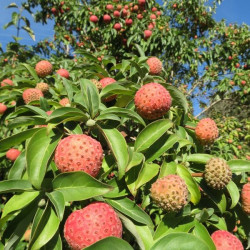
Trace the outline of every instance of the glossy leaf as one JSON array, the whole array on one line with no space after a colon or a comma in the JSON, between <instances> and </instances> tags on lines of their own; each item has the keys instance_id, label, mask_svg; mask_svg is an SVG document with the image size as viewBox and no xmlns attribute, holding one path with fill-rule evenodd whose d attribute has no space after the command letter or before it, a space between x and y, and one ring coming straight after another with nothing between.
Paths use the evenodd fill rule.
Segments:
<instances>
[{"instance_id":1,"label":"glossy leaf","mask_svg":"<svg viewBox=\"0 0 250 250\"><path fill-rule=\"evenodd\" d=\"M230 209L234 208L237 204L240 198L240 195L239 190L236 184L232 181L230 181L226 187L231 198L231 204Z\"/></svg>"},{"instance_id":2,"label":"glossy leaf","mask_svg":"<svg viewBox=\"0 0 250 250\"><path fill-rule=\"evenodd\" d=\"M46 194L50 200L51 202L54 206L57 216L58 217L60 221L62 221L64 214L65 206L65 202L63 194L59 191L54 191L50 193L46 193Z\"/></svg>"},{"instance_id":3,"label":"glossy leaf","mask_svg":"<svg viewBox=\"0 0 250 250\"><path fill-rule=\"evenodd\" d=\"M159 173L159 178L161 178L168 175L173 174L175 174L177 169L177 164L174 162L166 162L164 161L161 167L160 174Z\"/></svg>"},{"instance_id":4,"label":"glossy leaf","mask_svg":"<svg viewBox=\"0 0 250 250\"><path fill-rule=\"evenodd\" d=\"M250 161L244 160L231 160L226 163L228 164L230 168L233 173L240 172L250 172Z\"/></svg>"},{"instance_id":5,"label":"glossy leaf","mask_svg":"<svg viewBox=\"0 0 250 250\"><path fill-rule=\"evenodd\" d=\"M209 161L211 158L215 157L214 156L206 154L190 154L192 155L188 155L186 159L186 161L191 162L201 163L206 164L208 160Z\"/></svg>"},{"instance_id":6,"label":"glossy leaf","mask_svg":"<svg viewBox=\"0 0 250 250\"><path fill-rule=\"evenodd\" d=\"M26 164L25 151L22 151L18 158L15 161L9 172L8 177L9 180L13 179L14 180L18 180L22 178L23 172L26 167Z\"/></svg>"},{"instance_id":7,"label":"glossy leaf","mask_svg":"<svg viewBox=\"0 0 250 250\"><path fill-rule=\"evenodd\" d=\"M18 192L28 191L32 191L33 190L32 186L30 182L26 180L7 180L5 181L1 181L0 184L0 193Z\"/></svg>"}]
</instances>

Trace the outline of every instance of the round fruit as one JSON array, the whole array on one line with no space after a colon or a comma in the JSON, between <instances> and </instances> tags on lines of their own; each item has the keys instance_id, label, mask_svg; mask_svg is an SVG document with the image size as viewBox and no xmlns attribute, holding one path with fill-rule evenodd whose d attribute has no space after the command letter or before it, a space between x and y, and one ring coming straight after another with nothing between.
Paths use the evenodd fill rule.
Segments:
<instances>
[{"instance_id":1,"label":"round fruit","mask_svg":"<svg viewBox=\"0 0 250 250\"><path fill-rule=\"evenodd\" d=\"M90 245L104 238L111 236L121 238L122 236L122 224L118 216L114 210L111 206L103 202L95 202L79 210L77 210L70 214L65 223L64 230L64 236L66 240L72 249L76 250L80 250L85 248Z\"/></svg>"},{"instance_id":2,"label":"round fruit","mask_svg":"<svg viewBox=\"0 0 250 250\"><path fill-rule=\"evenodd\" d=\"M240 240L235 236L227 231L221 230L216 230L211 236L212 239L216 247L216 250L242 250L244 249L242 244Z\"/></svg>"},{"instance_id":3,"label":"round fruit","mask_svg":"<svg viewBox=\"0 0 250 250\"><path fill-rule=\"evenodd\" d=\"M49 90L49 85L47 83L41 82L42 83L37 83L36 88L37 89L41 90L43 93L50 91Z\"/></svg>"},{"instance_id":4,"label":"round fruit","mask_svg":"<svg viewBox=\"0 0 250 250\"><path fill-rule=\"evenodd\" d=\"M153 20L157 18L155 14L151 14L150 16L150 20L151 19Z\"/></svg>"},{"instance_id":5,"label":"round fruit","mask_svg":"<svg viewBox=\"0 0 250 250\"><path fill-rule=\"evenodd\" d=\"M84 171L94 177L96 177L101 169L103 156L103 150L101 144L96 140L84 134L80 134L76 135L71 135L61 140L58 145L55 152L55 163L58 169L62 172L80 171Z\"/></svg>"},{"instance_id":6,"label":"round fruit","mask_svg":"<svg viewBox=\"0 0 250 250\"><path fill-rule=\"evenodd\" d=\"M247 214L250 215L250 183L248 183L244 185L242 189L241 195L242 207L243 211Z\"/></svg>"},{"instance_id":7,"label":"round fruit","mask_svg":"<svg viewBox=\"0 0 250 250\"><path fill-rule=\"evenodd\" d=\"M172 99L168 91L161 85L157 83L149 83L143 86L136 92L134 100L136 109L139 114L143 117L149 120L153 120L161 117L167 113L171 107Z\"/></svg>"},{"instance_id":8,"label":"round fruit","mask_svg":"<svg viewBox=\"0 0 250 250\"><path fill-rule=\"evenodd\" d=\"M125 23L127 26L131 26L133 24L133 20L131 19L126 19Z\"/></svg>"},{"instance_id":9,"label":"round fruit","mask_svg":"<svg viewBox=\"0 0 250 250\"><path fill-rule=\"evenodd\" d=\"M146 1L147 0L138 0L138 3L141 5L145 5Z\"/></svg>"},{"instance_id":10,"label":"round fruit","mask_svg":"<svg viewBox=\"0 0 250 250\"><path fill-rule=\"evenodd\" d=\"M212 119L208 118L203 118L205 119L200 120L197 125L195 129L195 133L197 138L203 145L212 144L216 139L219 135L219 131L216 124Z\"/></svg>"},{"instance_id":11,"label":"round fruit","mask_svg":"<svg viewBox=\"0 0 250 250\"><path fill-rule=\"evenodd\" d=\"M14 85L12 80L11 80L7 78L8 79L4 79L1 83L1 87L7 86L10 85L8 86L13 86Z\"/></svg>"},{"instance_id":12,"label":"round fruit","mask_svg":"<svg viewBox=\"0 0 250 250\"><path fill-rule=\"evenodd\" d=\"M51 74L52 73L52 69L53 69L52 65L49 61L43 60L39 62L38 62L35 67L35 70L38 76L41 77L45 77Z\"/></svg>"},{"instance_id":13,"label":"round fruit","mask_svg":"<svg viewBox=\"0 0 250 250\"><path fill-rule=\"evenodd\" d=\"M111 17L107 14L106 13L103 17L103 21L106 23L110 23L111 19Z\"/></svg>"},{"instance_id":14,"label":"round fruit","mask_svg":"<svg viewBox=\"0 0 250 250\"><path fill-rule=\"evenodd\" d=\"M102 86L102 88L106 87L106 86L115 82L116 82L116 80L112 78L108 77L101 79L100 82ZM105 102L108 102L114 100L116 97L116 95L113 95L109 97L102 100Z\"/></svg>"},{"instance_id":15,"label":"round fruit","mask_svg":"<svg viewBox=\"0 0 250 250\"><path fill-rule=\"evenodd\" d=\"M56 73L62 77L67 78L65 79L69 79L70 76L68 71L65 69L59 69Z\"/></svg>"},{"instance_id":16,"label":"round fruit","mask_svg":"<svg viewBox=\"0 0 250 250\"><path fill-rule=\"evenodd\" d=\"M159 179L154 183L152 184L151 191L151 196L155 203L160 207L168 212L177 212L181 210L188 202L188 191L187 186L183 179L181 178L177 175L169 175Z\"/></svg>"},{"instance_id":17,"label":"round fruit","mask_svg":"<svg viewBox=\"0 0 250 250\"><path fill-rule=\"evenodd\" d=\"M7 110L7 106L2 103L0 103L0 114L5 114L3 113Z\"/></svg>"},{"instance_id":18,"label":"round fruit","mask_svg":"<svg viewBox=\"0 0 250 250\"><path fill-rule=\"evenodd\" d=\"M97 23L99 20L97 16L93 15L91 15L89 20L94 23Z\"/></svg>"},{"instance_id":19,"label":"round fruit","mask_svg":"<svg viewBox=\"0 0 250 250\"><path fill-rule=\"evenodd\" d=\"M29 88L31 89L27 89L24 91L22 96L25 103L26 104L30 103L32 101L40 100L40 97L43 97L43 94L41 90L39 89L33 88Z\"/></svg>"},{"instance_id":20,"label":"round fruit","mask_svg":"<svg viewBox=\"0 0 250 250\"><path fill-rule=\"evenodd\" d=\"M107 4L106 7L107 10L113 10L114 8L112 4Z\"/></svg>"},{"instance_id":21,"label":"round fruit","mask_svg":"<svg viewBox=\"0 0 250 250\"><path fill-rule=\"evenodd\" d=\"M116 12L115 10L113 14L115 18L116 16L117 18L120 17L120 12L116 10Z\"/></svg>"},{"instance_id":22,"label":"round fruit","mask_svg":"<svg viewBox=\"0 0 250 250\"><path fill-rule=\"evenodd\" d=\"M152 57L148 59L147 62L147 63L149 67L149 74L154 75L159 75L161 73L162 69L162 63L159 59L155 57Z\"/></svg>"},{"instance_id":23,"label":"round fruit","mask_svg":"<svg viewBox=\"0 0 250 250\"><path fill-rule=\"evenodd\" d=\"M101 90L102 88L102 84L100 83L101 82L95 79L94 79L89 80L93 83L94 83L94 85L98 88L96 89Z\"/></svg>"},{"instance_id":24,"label":"round fruit","mask_svg":"<svg viewBox=\"0 0 250 250\"><path fill-rule=\"evenodd\" d=\"M231 180L232 178L232 173L230 168L225 160L220 158L211 158L207 163L205 167L204 176L207 185L214 189L219 190L223 189Z\"/></svg>"},{"instance_id":25,"label":"round fruit","mask_svg":"<svg viewBox=\"0 0 250 250\"><path fill-rule=\"evenodd\" d=\"M22 152L17 149L12 148L10 149L6 152L6 158L12 161L15 161L18 157L20 154Z\"/></svg>"},{"instance_id":26,"label":"round fruit","mask_svg":"<svg viewBox=\"0 0 250 250\"><path fill-rule=\"evenodd\" d=\"M69 99L68 98L64 98L60 100L59 103L61 105L65 107L66 106L70 105Z\"/></svg>"},{"instance_id":27,"label":"round fruit","mask_svg":"<svg viewBox=\"0 0 250 250\"><path fill-rule=\"evenodd\" d=\"M152 33L152 31L150 30L145 30L144 33L144 38L147 39L151 37Z\"/></svg>"},{"instance_id":28,"label":"round fruit","mask_svg":"<svg viewBox=\"0 0 250 250\"><path fill-rule=\"evenodd\" d=\"M116 23L115 25L114 23L114 27L113 25L114 29L116 29L118 31L122 30L121 29L121 24L120 23Z\"/></svg>"}]
</instances>

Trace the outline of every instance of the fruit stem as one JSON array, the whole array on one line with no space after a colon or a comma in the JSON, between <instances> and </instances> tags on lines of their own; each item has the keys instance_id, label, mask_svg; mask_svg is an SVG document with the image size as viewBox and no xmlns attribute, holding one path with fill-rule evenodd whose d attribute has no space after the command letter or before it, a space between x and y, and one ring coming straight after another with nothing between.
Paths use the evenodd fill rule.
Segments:
<instances>
[{"instance_id":1,"label":"fruit stem","mask_svg":"<svg viewBox=\"0 0 250 250\"><path fill-rule=\"evenodd\" d=\"M195 130L195 127L190 126L186 125L185 124L185 128L192 129L190 130Z\"/></svg>"},{"instance_id":2,"label":"fruit stem","mask_svg":"<svg viewBox=\"0 0 250 250\"><path fill-rule=\"evenodd\" d=\"M192 175L191 173L192 177L203 177L203 173L192 173Z\"/></svg>"}]
</instances>

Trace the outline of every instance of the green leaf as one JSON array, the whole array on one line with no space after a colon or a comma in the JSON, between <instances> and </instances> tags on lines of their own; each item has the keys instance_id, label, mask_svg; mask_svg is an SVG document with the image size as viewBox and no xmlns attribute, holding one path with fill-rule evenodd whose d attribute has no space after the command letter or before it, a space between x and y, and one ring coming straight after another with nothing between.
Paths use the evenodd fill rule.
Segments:
<instances>
[{"instance_id":1,"label":"green leaf","mask_svg":"<svg viewBox=\"0 0 250 250\"><path fill-rule=\"evenodd\" d=\"M107 193L111 190L112 190L112 187L100 182L86 173L84 172L71 172L67 173L63 173L58 175L53 181L53 187L54 191L59 191L63 194L65 201L65 202L70 201L79 201L88 199L96 196L103 195Z\"/></svg>"},{"instance_id":2,"label":"green leaf","mask_svg":"<svg viewBox=\"0 0 250 250\"><path fill-rule=\"evenodd\" d=\"M72 102L73 96L73 90L72 83L68 80L65 78L63 78L63 84L67 93L68 99L69 97L70 102Z\"/></svg>"},{"instance_id":3,"label":"green leaf","mask_svg":"<svg viewBox=\"0 0 250 250\"><path fill-rule=\"evenodd\" d=\"M101 130L116 160L118 165L119 175L119 179L120 179L124 176L126 167L127 167L129 160L128 148L125 140L121 133L115 128L111 129L107 129L103 127L102 126Z\"/></svg>"},{"instance_id":4,"label":"green leaf","mask_svg":"<svg viewBox=\"0 0 250 250\"><path fill-rule=\"evenodd\" d=\"M240 172L250 172L250 161L244 160L231 160L226 163L228 164L230 168L233 173Z\"/></svg>"},{"instance_id":5,"label":"green leaf","mask_svg":"<svg viewBox=\"0 0 250 250\"><path fill-rule=\"evenodd\" d=\"M53 204L56 211L58 217L60 221L62 221L64 214L65 206L65 202L63 194L59 191L54 191L50 193L46 193L46 194L50 200L52 204Z\"/></svg>"},{"instance_id":6,"label":"green leaf","mask_svg":"<svg viewBox=\"0 0 250 250\"><path fill-rule=\"evenodd\" d=\"M144 159L144 155L142 153L132 152L132 156L131 160L130 160L128 165L126 169L126 171L128 171L135 166L139 165L143 160Z\"/></svg>"},{"instance_id":7,"label":"green leaf","mask_svg":"<svg viewBox=\"0 0 250 250\"><path fill-rule=\"evenodd\" d=\"M137 44L135 44L135 46L137 49L141 57L145 57L145 54L142 48L140 48L142 47Z\"/></svg>"},{"instance_id":8,"label":"green leaf","mask_svg":"<svg viewBox=\"0 0 250 250\"><path fill-rule=\"evenodd\" d=\"M111 114L118 115L116 116L128 118L135 120L140 123L144 126L146 126L146 125L143 119L135 112L131 110L124 108L113 107L103 110L100 114L100 115Z\"/></svg>"},{"instance_id":9,"label":"green leaf","mask_svg":"<svg viewBox=\"0 0 250 250\"><path fill-rule=\"evenodd\" d=\"M177 164L174 162L166 162L164 161L161 167L160 174L159 173L159 178L161 178L168 175L173 174L175 174L177 169Z\"/></svg>"},{"instance_id":10,"label":"green leaf","mask_svg":"<svg viewBox=\"0 0 250 250\"><path fill-rule=\"evenodd\" d=\"M8 5L7 8L18 8L17 4L16 3L12 3Z\"/></svg>"},{"instance_id":11,"label":"green leaf","mask_svg":"<svg viewBox=\"0 0 250 250\"><path fill-rule=\"evenodd\" d=\"M173 126L173 124L170 120L164 119L160 120L158 120L151 123L145 128L140 132L135 142L135 146L134 147L136 152L141 152L147 149L165 133L166 133L167 130Z\"/></svg>"},{"instance_id":12,"label":"green leaf","mask_svg":"<svg viewBox=\"0 0 250 250\"><path fill-rule=\"evenodd\" d=\"M177 165L177 172L180 177L184 180L188 188L189 193L191 194L191 199L190 197L191 202L195 205L198 204L201 198L201 196L199 188L197 184L193 178L192 177L190 173L187 168L182 165Z\"/></svg>"},{"instance_id":13,"label":"green leaf","mask_svg":"<svg viewBox=\"0 0 250 250\"><path fill-rule=\"evenodd\" d=\"M213 241L210 236L210 235L207 230L205 226L197 221L196 220L195 226L193 232L193 234L201 240L208 246L209 250L216 250L216 248Z\"/></svg>"},{"instance_id":14,"label":"green leaf","mask_svg":"<svg viewBox=\"0 0 250 250\"><path fill-rule=\"evenodd\" d=\"M17 27L17 23L20 17L20 15L16 12L12 12L12 20L13 24Z\"/></svg>"},{"instance_id":15,"label":"green leaf","mask_svg":"<svg viewBox=\"0 0 250 250\"><path fill-rule=\"evenodd\" d=\"M26 68L37 83L40 81L39 77L38 77L36 72L34 68L29 65L30 64L23 63L22 65Z\"/></svg>"},{"instance_id":16,"label":"green leaf","mask_svg":"<svg viewBox=\"0 0 250 250\"><path fill-rule=\"evenodd\" d=\"M165 85L165 87L169 92L172 98L172 106L177 106L184 110L185 114L188 112L188 106L189 106L186 98L184 94L179 90L177 88L170 85Z\"/></svg>"},{"instance_id":17,"label":"green leaf","mask_svg":"<svg viewBox=\"0 0 250 250\"><path fill-rule=\"evenodd\" d=\"M47 118L46 122L51 123L57 124L62 123L68 121L81 121L85 122L89 119L87 115L83 113L80 109L68 107L64 107L62 108L61 108L54 110L52 114Z\"/></svg>"},{"instance_id":18,"label":"green leaf","mask_svg":"<svg viewBox=\"0 0 250 250\"><path fill-rule=\"evenodd\" d=\"M147 225L152 228L153 228L153 224L149 215L145 212L131 200L127 198L124 198L120 199L106 199L106 202L119 211L134 220L145 225Z\"/></svg>"},{"instance_id":19,"label":"green leaf","mask_svg":"<svg viewBox=\"0 0 250 250\"><path fill-rule=\"evenodd\" d=\"M33 40L35 41L35 36L34 32L30 27L26 26L22 26L21 28L27 32L32 39Z\"/></svg>"},{"instance_id":20,"label":"green leaf","mask_svg":"<svg viewBox=\"0 0 250 250\"><path fill-rule=\"evenodd\" d=\"M50 249L57 250L63 250L63 247L61 238L59 232L56 232L56 233L50 241L40 249L43 250L52 250Z\"/></svg>"},{"instance_id":21,"label":"green leaf","mask_svg":"<svg viewBox=\"0 0 250 250\"><path fill-rule=\"evenodd\" d=\"M101 92L100 95L101 99L102 98L112 95L110 94L118 94L127 95L131 96L129 95L134 95L134 91L128 89L118 84L118 82L114 83L115 84L110 84L104 87Z\"/></svg>"},{"instance_id":22,"label":"green leaf","mask_svg":"<svg viewBox=\"0 0 250 250\"><path fill-rule=\"evenodd\" d=\"M14 211L20 210L21 209L31 203L39 194L38 190L33 192L23 192L23 193L12 196L5 205L4 208L1 219L2 218L11 213Z\"/></svg>"},{"instance_id":23,"label":"green leaf","mask_svg":"<svg viewBox=\"0 0 250 250\"><path fill-rule=\"evenodd\" d=\"M33 232L33 234L30 240L29 249L34 250L39 249L47 243L54 236L57 231L59 227L60 221L58 217L56 215L52 207L48 205L47 205L43 212L42 216L37 224L35 229L32 228Z\"/></svg>"},{"instance_id":24,"label":"green leaf","mask_svg":"<svg viewBox=\"0 0 250 250\"><path fill-rule=\"evenodd\" d=\"M172 233L162 238L154 244L151 250L160 250L164 249L179 250L191 250L189 249L196 250L209 250L209 248L203 241L191 234L187 233Z\"/></svg>"},{"instance_id":25,"label":"green leaf","mask_svg":"<svg viewBox=\"0 0 250 250\"><path fill-rule=\"evenodd\" d=\"M90 80L86 79L81 79L80 82L82 98L84 103L85 103L88 110L89 115L90 113L91 118L94 118L98 112L99 111L100 99L98 91L96 87Z\"/></svg>"},{"instance_id":26,"label":"green leaf","mask_svg":"<svg viewBox=\"0 0 250 250\"><path fill-rule=\"evenodd\" d=\"M47 133L47 128L43 128L33 135L29 142L27 146L26 153L27 169L28 177L30 181L35 188L40 189L45 175L47 170L47 166L52 155L58 143L62 136L63 135L59 134L55 135L52 131L48 136Z\"/></svg>"},{"instance_id":27,"label":"green leaf","mask_svg":"<svg viewBox=\"0 0 250 250\"><path fill-rule=\"evenodd\" d=\"M0 193L18 192L29 191L33 191L33 190L32 186L30 182L26 180L7 180L5 181L1 181L0 184Z\"/></svg>"},{"instance_id":28,"label":"green leaf","mask_svg":"<svg viewBox=\"0 0 250 250\"><path fill-rule=\"evenodd\" d=\"M188 155L186 159L186 161L191 162L193 162L205 164L212 158L214 157L214 156L207 154L190 154L192 155Z\"/></svg>"},{"instance_id":29,"label":"green leaf","mask_svg":"<svg viewBox=\"0 0 250 250\"><path fill-rule=\"evenodd\" d=\"M239 190L236 184L232 181L230 181L226 187L231 198L231 204L230 209L234 208L237 204L240 198L240 195Z\"/></svg>"},{"instance_id":30,"label":"green leaf","mask_svg":"<svg viewBox=\"0 0 250 250\"><path fill-rule=\"evenodd\" d=\"M26 167L26 164L25 151L22 151L18 158L15 161L8 174L8 178L9 180L13 179L14 180L18 180L22 178L23 172Z\"/></svg>"},{"instance_id":31,"label":"green leaf","mask_svg":"<svg viewBox=\"0 0 250 250\"><path fill-rule=\"evenodd\" d=\"M22 107L22 109L26 109L31 111L36 114L41 115L41 116L46 118L47 117L48 117L47 113L43 110L41 108L29 105L26 105Z\"/></svg>"},{"instance_id":32,"label":"green leaf","mask_svg":"<svg viewBox=\"0 0 250 250\"><path fill-rule=\"evenodd\" d=\"M141 186L148 182L152 179L158 174L160 167L158 164L151 163L144 163L144 164L139 174L138 178L136 182L136 189L137 189Z\"/></svg>"},{"instance_id":33,"label":"green leaf","mask_svg":"<svg viewBox=\"0 0 250 250\"><path fill-rule=\"evenodd\" d=\"M29 138L35 133L39 130L41 129L39 128L34 128L32 129L26 130L24 131L11 136L0 141L0 151L2 151L7 150L13 146L17 145Z\"/></svg>"},{"instance_id":34,"label":"green leaf","mask_svg":"<svg viewBox=\"0 0 250 250\"><path fill-rule=\"evenodd\" d=\"M116 237L107 237L103 239L98 241L90 246L84 249L89 250L106 250L110 249L115 250L133 250L133 248L125 241Z\"/></svg>"}]
</instances>

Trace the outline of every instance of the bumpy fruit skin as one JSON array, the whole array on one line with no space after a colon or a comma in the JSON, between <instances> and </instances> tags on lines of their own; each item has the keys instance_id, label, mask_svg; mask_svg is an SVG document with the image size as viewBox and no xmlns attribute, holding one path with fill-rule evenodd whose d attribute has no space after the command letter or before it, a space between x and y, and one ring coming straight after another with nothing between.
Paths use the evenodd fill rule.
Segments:
<instances>
[{"instance_id":1,"label":"bumpy fruit skin","mask_svg":"<svg viewBox=\"0 0 250 250\"><path fill-rule=\"evenodd\" d=\"M205 119L200 120L197 125L195 129L195 133L197 138L200 142L201 144L206 145L212 144L216 139L219 135L219 131L216 124L212 119L208 118L203 118Z\"/></svg>"},{"instance_id":2,"label":"bumpy fruit skin","mask_svg":"<svg viewBox=\"0 0 250 250\"><path fill-rule=\"evenodd\" d=\"M110 23L111 19L110 15L106 14L103 16L103 21L106 23Z\"/></svg>"},{"instance_id":3,"label":"bumpy fruit skin","mask_svg":"<svg viewBox=\"0 0 250 250\"><path fill-rule=\"evenodd\" d=\"M150 38L151 34L152 36L152 31L150 30L145 30L144 33L144 38L146 39Z\"/></svg>"},{"instance_id":4,"label":"bumpy fruit skin","mask_svg":"<svg viewBox=\"0 0 250 250\"><path fill-rule=\"evenodd\" d=\"M242 207L243 211L247 214L250 215L250 183L248 183L244 185L242 189L241 195Z\"/></svg>"},{"instance_id":5,"label":"bumpy fruit skin","mask_svg":"<svg viewBox=\"0 0 250 250\"><path fill-rule=\"evenodd\" d=\"M152 184L151 191L151 196L155 203L160 207L168 212L177 212L179 211L187 204L188 200L188 191L187 186L182 178L181 178L177 175L169 175L159 179L154 183Z\"/></svg>"},{"instance_id":6,"label":"bumpy fruit skin","mask_svg":"<svg viewBox=\"0 0 250 250\"><path fill-rule=\"evenodd\" d=\"M43 60L39 62L38 62L35 67L35 70L38 76L41 77L45 77L51 74L53 69L52 65L49 61Z\"/></svg>"},{"instance_id":7,"label":"bumpy fruit skin","mask_svg":"<svg viewBox=\"0 0 250 250\"><path fill-rule=\"evenodd\" d=\"M17 149L12 148L10 149L6 152L6 158L12 161L15 161L18 157L20 154L22 152Z\"/></svg>"},{"instance_id":8,"label":"bumpy fruit skin","mask_svg":"<svg viewBox=\"0 0 250 250\"><path fill-rule=\"evenodd\" d=\"M0 103L0 114L5 114L3 113L7 110L7 106L2 103Z\"/></svg>"},{"instance_id":9,"label":"bumpy fruit skin","mask_svg":"<svg viewBox=\"0 0 250 250\"><path fill-rule=\"evenodd\" d=\"M70 246L72 250L79 250L83 249L92 244L104 238L111 236L121 238L122 236L122 224L119 218L113 208L109 205L105 203L101 202L95 202L82 209L74 211L67 219L64 226L64 236L66 240Z\"/></svg>"},{"instance_id":10,"label":"bumpy fruit skin","mask_svg":"<svg viewBox=\"0 0 250 250\"><path fill-rule=\"evenodd\" d=\"M95 79L91 79L91 82L96 86L98 90L101 90L102 88L102 84L100 83L101 82Z\"/></svg>"},{"instance_id":11,"label":"bumpy fruit skin","mask_svg":"<svg viewBox=\"0 0 250 250\"><path fill-rule=\"evenodd\" d=\"M32 101L39 100L41 96L42 97L44 96L41 90L39 89L33 88L29 88L31 89L27 89L23 92L23 96L22 94L24 102L27 104Z\"/></svg>"},{"instance_id":12,"label":"bumpy fruit skin","mask_svg":"<svg viewBox=\"0 0 250 250\"><path fill-rule=\"evenodd\" d=\"M8 86L6 85L13 86L14 85L12 80L11 80L7 78L8 79L4 79L1 83L1 87Z\"/></svg>"},{"instance_id":13,"label":"bumpy fruit skin","mask_svg":"<svg viewBox=\"0 0 250 250\"><path fill-rule=\"evenodd\" d=\"M242 244L240 240L235 236L227 231L221 230L216 230L211 236L212 239L216 247L216 250L242 250L244 249Z\"/></svg>"},{"instance_id":14,"label":"bumpy fruit skin","mask_svg":"<svg viewBox=\"0 0 250 250\"><path fill-rule=\"evenodd\" d=\"M99 20L97 16L93 15L91 15L89 20L94 23L97 23Z\"/></svg>"},{"instance_id":15,"label":"bumpy fruit skin","mask_svg":"<svg viewBox=\"0 0 250 250\"><path fill-rule=\"evenodd\" d=\"M55 152L55 163L58 169L62 172L80 171L84 171L94 177L96 177L101 169L103 157L103 150L101 144L96 140L84 134L77 135L71 135L61 140L58 145Z\"/></svg>"},{"instance_id":16,"label":"bumpy fruit skin","mask_svg":"<svg viewBox=\"0 0 250 250\"><path fill-rule=\"evenodd\" d=\"M35 88L40 90L44 93L48 92L49 90L49 85L47 83L41 82L42 83L37 83L36 87Z\"/></svg>"},{"instance_id":17,"label":"bumpy fruit skin","mask_svg":"<svg viewBox=\"0 0 250 250\"><path fill-rule=\"evenodd\" d=\"M155 57L152 57L148 59L147 62L147 63L149 67L149 74L154 75L159 75L161 73L162 69L162 63L159 59Z\"/></svg>"},{"instance_id":18,"label":"bumpy fruit skin","mask_svg":"<svg viewBox=\"0 0 250 250\"><path fill-rule=\"evenodd\" d=\"M211 158L207 163L205 167L204 176L206 182L208 186L214 189L219 190L223 189L229 183L232 178L232 173L230 168L225 160L220 158Z\"/></svg>"},{"instance_id":19,"label":"bumpy fruit skin","mask_svg":"<svg viewBox=\"0 0 250 250\"><path fill-rule=\"evenodd\" d=\"M64 98L60 100L59 103L60 105L65 106L69 105L70 103L68 98Z\"/></svg>"},{"instance_id":20,"label":"bumpy fruit skin","mask_svg":"<svg viewBox=\"0 0 250 250\"><path fill-rule=\"evenodd\" d=\"M102 86L102 88L106 87L106 86L115 82L116 82L116 80L112 78L108 77L101 79L100 82ZM109 97L102 100L105 102L108 102L114 100L116 97L116 95L113 95Z\"/></svg>"},{"instance_id":21,"label":"bumpy fruit skin","mask_svg":"<svg viewBox=\"0 0 250 250\"><path fill-rule=\"evenodd\" d=\"M144 118L148 119L149 120L153 120L161 117L168 112L171 106L172 100L172 99L168 91L161 85L157 83L148 83L143 86L136 92L134 100L136 109L139 114Z\"/></svg>"},{"instance_id":22,"label":"bumpy fruit skin","mask_svg":"<svg viewBox=\"0 0 250 250\"><path fill-rule=\"evenodd\" d=\"M62 77L67 78L65 79L69 79L70 76L68 71L65 69L59 69L56 73Z\"/></svg>"}]
</instances>

